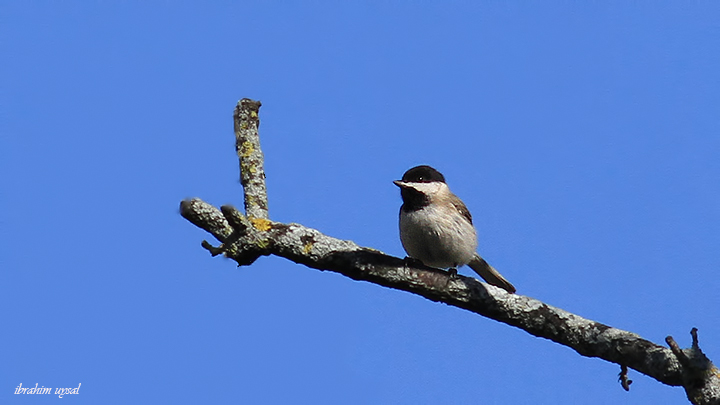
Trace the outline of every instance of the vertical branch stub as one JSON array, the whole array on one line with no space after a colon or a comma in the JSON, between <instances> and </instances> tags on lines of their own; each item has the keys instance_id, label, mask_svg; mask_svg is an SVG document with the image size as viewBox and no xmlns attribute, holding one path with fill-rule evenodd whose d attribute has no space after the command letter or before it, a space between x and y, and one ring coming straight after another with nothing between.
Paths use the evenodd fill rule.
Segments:
<instances>
[{"instance_id":1,"label":"vertical branch stub","mask_svg":"<svg viewBox=\"0 0 720 405\"><path fill-rule=\"evenodd\" d=\"M245 98L239 101L234 111L234 128L236 139L236 151L239 159L240 169L240 181L244 190L244 197L245 213L249 217L268 219L268 208L264 166L264 157L260 147L259 134L259 110L261 102Z\"/></svg>"}]
</instances>

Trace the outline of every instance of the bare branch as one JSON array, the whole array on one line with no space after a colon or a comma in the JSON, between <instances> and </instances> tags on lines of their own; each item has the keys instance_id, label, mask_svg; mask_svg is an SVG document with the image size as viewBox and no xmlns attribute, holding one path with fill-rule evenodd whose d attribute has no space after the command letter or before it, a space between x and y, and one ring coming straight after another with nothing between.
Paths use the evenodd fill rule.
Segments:
<instances>
[{"instance_id":1,"label":"bare branch","mask_svg":"<svg viewBox=\"0 0 720 405\"><path fill-rule=\"evenodd\" d=\"M693 404L702 405L716 405L720 404L720 372L701 350L699 344L697 332L697 328L692 328L691 332L692 340L692 344L691 348L685 349L681 349L672 336L666 336L666 342L670 347L672 352L676 357L682 366L682 376L683 380L682 384L685 388L688 398Z\"/></svg>"},{"instance_id":2,"label":"bare branch","mask_svg":"<svg viewBox=\"0 0 720 405\"><path fill-rule=\"evenodd\" d=\"M234 112L234 127L236 138L236 150L240 164L240 179L244 190L245 212L250 217L268 219L268 206L264 167L264 157L260 145L258 130L259 130L259 114L260 102L244 98L238 102Z\"/></svg>"},{"instance_id":3,"label":"bare branch","mask_svg":"<svg viewBox=\"0 0 720 405\"><path fill-rule=\"evenodd\" d=\"M336 272L356 280L361 280L413 293L435 301L462 308L522 329L536 336L546 338L572 348L583 356L600 358L619 364L623 364L668 385L681 385L680 366L671 350L643 339L638 335L583 318L529 297L508 293L501 289L461 275L452 276L447 272L418 265L373 249L361 247L350 241L339 240L298 224L288 224L255 219L249 229L232 244L225 244L225 255L241 263L247 262L248 255L257 254L267 255L273 254L316 269ZM184 202L185 207L205 212L213 208L199 199ZM223 229L211 223L201 227L205 229L220 229L224 232L214 236L227 238ZM238 211L224 205L223 212L231 216L241 216ZM214 215L211 221L218 221Z\"/></svg>"},{"instance_id":4,"label":"bare branch","mask_svg":"<svg viewBox=\"0 0 720 405\"><path fill-rule=\"evenodd\" d=\"M529 297L513 294L471 278L428 267L385 254L373 249L359 246L351 241L336 239L299 224L287 224L271 221L268 217L263 159L257 132L259 102L243 99L238 104L234 117L241 171L241 181L244 187L246 216L231 206L223 206L220 210L199 199L185 200L180 205L181 214L192 223L207 231L222 243L215 248L205 240L202 245L214 255L223 254L241 265L251 264L261 255L276 255L315 269L337 272L353 279L365 281L419 295L433 301L446 303L522 329L535 336L542 337L569 347L585 357L596 357L621 365L620 382L627 391L631 383L627 375L628 367L670 386L683 386L693 404L718 404L720 400L720 373L700 350L697 339L697 330L693 329L693 347L682 351L671 337L666 338L669 349L644 339L633 333L589 320Z\"/></svg>"}]
</instances>

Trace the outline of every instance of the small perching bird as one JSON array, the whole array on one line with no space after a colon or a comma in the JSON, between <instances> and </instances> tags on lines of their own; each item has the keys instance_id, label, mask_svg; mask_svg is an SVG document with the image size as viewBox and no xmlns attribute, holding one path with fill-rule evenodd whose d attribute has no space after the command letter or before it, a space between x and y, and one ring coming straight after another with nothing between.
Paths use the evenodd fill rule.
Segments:
<instances>
[{"instance_id":1,"label":"small perching bird","mask_svg":"<svg viewBox=\"0 0 720 405\"><path fill-rule=\"evenodd\" d=\"M513 294L517 289L475 252L478 245L476 230L472 222L471 214L465 205L448 187L442 174L430 166L422 165L410 169L403 175L402 180L397 180L393 183L400 187L403 203L400 209L400 217L399 221L401 242L409 257L420 261L427 266L455 271L459 267L467 264L488 283L504 289Z\"/></svg>"}]
</instances>

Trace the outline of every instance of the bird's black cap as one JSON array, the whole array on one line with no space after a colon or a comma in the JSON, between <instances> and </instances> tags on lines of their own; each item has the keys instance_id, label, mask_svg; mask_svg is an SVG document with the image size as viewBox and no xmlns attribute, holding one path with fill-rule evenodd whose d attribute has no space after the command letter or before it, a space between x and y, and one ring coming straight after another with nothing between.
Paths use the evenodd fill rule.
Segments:
<instances>
[{"instance_id":1,"label":"bird's black cap","mask_svg":"<svg viewBox=\"0 0 720 405\"><path fill-rule=\"evenodd\" d=\"M402 182L418 182L425 183L430 182L437 181L445 183L445 179L443 175L437 170L430 166L425 165L421 165L412 168L405 172L402 178Z\"/></svg>"}]
</instances>

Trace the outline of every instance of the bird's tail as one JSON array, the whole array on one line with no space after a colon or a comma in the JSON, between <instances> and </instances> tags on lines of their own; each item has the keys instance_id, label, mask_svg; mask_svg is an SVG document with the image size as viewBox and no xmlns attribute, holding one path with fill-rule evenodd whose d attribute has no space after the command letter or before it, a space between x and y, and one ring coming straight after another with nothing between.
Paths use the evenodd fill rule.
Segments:
<instances>
[{"instance_id":1,"label":"bird's tail","mask_svg":"<svg viewBox=\"0 0 720 405\"><path fill-rule=\"evenodd\" d=\"M511 293L515 293L516 291L515 287L508 281L496 270L486 262L483 258L476 254L472 260L468 265L470 267L489 284L499 287Z\"/></svg>"}]
</instances>

